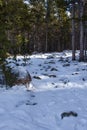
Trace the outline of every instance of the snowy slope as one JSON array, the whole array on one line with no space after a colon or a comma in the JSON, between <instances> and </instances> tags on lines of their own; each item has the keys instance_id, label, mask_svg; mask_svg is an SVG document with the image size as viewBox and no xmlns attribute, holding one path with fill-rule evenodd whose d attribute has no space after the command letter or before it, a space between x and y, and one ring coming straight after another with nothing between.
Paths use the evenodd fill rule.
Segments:
<instances>
[{"instance_id":1,"label":"snowy slope","mask_svg":"<svg viewBox=\"0 0 87 130\"><path fill-rule=\"evenodd\" d=\"M17 69L20 71L20 68L25 73L26 70L29 71L32 77L32 83L31 91L27 91L25 87L26 86L15 86L8 90L5 90L5 88L1 88L0 91L0 130L87 130L87 63L80 62L71 60L71 52L69 51L65 51L61 53L41 54L39 54L33 55L28 58L27 63L24 67L24 64L23 57L18 56L17 59L17 63L15 63L12 59L8 59L9 64L8 65L15 68L14 70ZM77 116L69 115L65 115L62 120L61 116L64 112L69 113L70 111L74 112L78 115ZM77 60L78 58L78 52L77 54Z\"/></svg>"}]
</instances>

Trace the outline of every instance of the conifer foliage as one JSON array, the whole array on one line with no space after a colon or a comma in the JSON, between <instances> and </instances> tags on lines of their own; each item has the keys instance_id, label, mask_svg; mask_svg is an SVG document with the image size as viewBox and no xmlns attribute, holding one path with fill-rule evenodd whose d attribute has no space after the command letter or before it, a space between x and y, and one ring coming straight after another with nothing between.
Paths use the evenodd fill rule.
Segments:
<instances>
[{"instance_id":1,"label":"conifer foliage","mask_svg":"<svg viewBox=\"0 0 87 130\"><path fill-rule=\"evenodd\" d=\"M7 53L13 54L15 56L18 54L24 54L22 55L28 54L34 52L44 52L61 51L67 49L72 49L73 51L72 59L75 60L75 51L76 49L80 49L80 60L83 60L86 55L86 51L87 45L86 46L87 41L87 37L86 32L87 34L86 23L87 25L86 17L87 16L83 14L86 12L86 8L87 4L85 0L79 0L81 1L75 0L0 0L0 59L1 59L5 58ZM70 11L72 15L68 16L67 9L69 13ZM71 29L72 31L72 45L71 42ZM71 19L72 21L72 30L71 27ZM77 31L79 33L76 33L76 29ZM85 21L85 22L82 21L86 20ZM72 8L72 13L71 11ZM78 38L79 35L79 40Z\"/></svg>"}]
</instances>

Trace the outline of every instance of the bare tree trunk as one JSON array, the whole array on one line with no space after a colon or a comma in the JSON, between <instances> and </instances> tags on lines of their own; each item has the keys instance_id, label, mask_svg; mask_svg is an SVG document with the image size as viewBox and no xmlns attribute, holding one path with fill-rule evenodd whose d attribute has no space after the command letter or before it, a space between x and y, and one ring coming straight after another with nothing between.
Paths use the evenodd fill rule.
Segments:
<instances>
[{"instance_id":1,"label":"bare tree trunk","mask_svg":"<svg viewBox=\"0 0 87 130\"><path fill-rule=\"evenodd\" d=\"M75 15L75 3L73 1L72 6L72 60L75 60L75 19L74 21Z\"/></svg>"},{"instance_id":2,"label":"bare tree trunk","mask_svg":"<svg viewBox=\"0 0 87 130\"><path fill-rule=\"evenodd\" d=\"M87 12L87 2L85 2L84 5L84 32L85 30L84 37L84 52L85 50L84 56L84 60L87 61L87 18L86 20Z\"/></svg>"},{"instance_id":3,"label":"bare tree trunk","mask_svg":"<svg viewBox=\"0 0 87 130\"><path fill-rule=\"evenodd\" d=\"M84 52L85 50L84 55L84 59L86 62L87 58L87 30L85 30L84 43Z\"/></svg>"},{"instance_id":4,"label":"bare tree trunk","mask_svg":"<svg viewBox=\"0 0 87 130\"><path fill-rule=\"evenodd\" d=\"M78 60L83 61L84 59L84 32L83 21L82 17L83 19L83 4L82 0L80 0L79 7L80 5L80 59Z\"/></svg>"},{"instance_id":5,"label":"bare tree trunk","mask_svg":"<svg viewBox=\"0 0 87 130\"><path fill-rule=\"evenodd\" d=\"M50 15L50 3L51 1L50 0L46 0L46 43L45 50L47 53L48 49L48 26Z\"/></svg>"},{"instance_id":6,"label":"bare tree trunk","mask_svg":"<svg viewBox=\"0 0 87 130\"><path fill-rule=\"evenodd\" d=\"M46 24L46 41L45 52L47 52L48 48L48 21Z\"/></svg>"}]
</instances>

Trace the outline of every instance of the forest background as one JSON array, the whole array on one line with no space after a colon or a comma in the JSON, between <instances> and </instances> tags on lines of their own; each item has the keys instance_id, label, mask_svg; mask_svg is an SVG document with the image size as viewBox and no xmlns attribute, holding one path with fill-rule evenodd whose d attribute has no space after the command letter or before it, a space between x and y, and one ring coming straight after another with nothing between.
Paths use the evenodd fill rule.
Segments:
<instances>
[{"instance_id":1,"label":"forest background","mask_svg":"<svg viewBox=\"0 0 87 130\"><path fill-rule=\"evenodd\" d=\"M9 54L16 56L17 54L28 55L26 54L31 54L33 52L54 52L58 51L59 52L68 49L72 49L72 59L75 60L75 50L80 50L80 55L79 59L80 61L87 60L87 14L87 0L0 0L0 60L2 60L6 58Z\"/></svg>"}]
</instances>

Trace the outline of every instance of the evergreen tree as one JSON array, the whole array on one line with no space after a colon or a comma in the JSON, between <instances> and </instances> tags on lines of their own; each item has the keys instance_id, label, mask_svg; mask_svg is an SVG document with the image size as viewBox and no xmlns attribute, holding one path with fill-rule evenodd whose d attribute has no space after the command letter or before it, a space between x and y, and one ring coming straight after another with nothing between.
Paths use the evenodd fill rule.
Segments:
<instances>
[{"instance_id":1,"label":"evergreen tree","mask_svg":"<svg viewBox=\"0 0 87 130\"><path fill-rule=\"evenodd\" d=\"M0 59L3 60L4 60L5 56L6 58L6 53L8 49L9 45L8 44L9 42L7 38L6 33L7 22L5 18L5 16L6 12L5 14L6 8L5 3L1 0L0 3L0 10L1 8L0 13Z\"/></svg>"}]
</instances>

